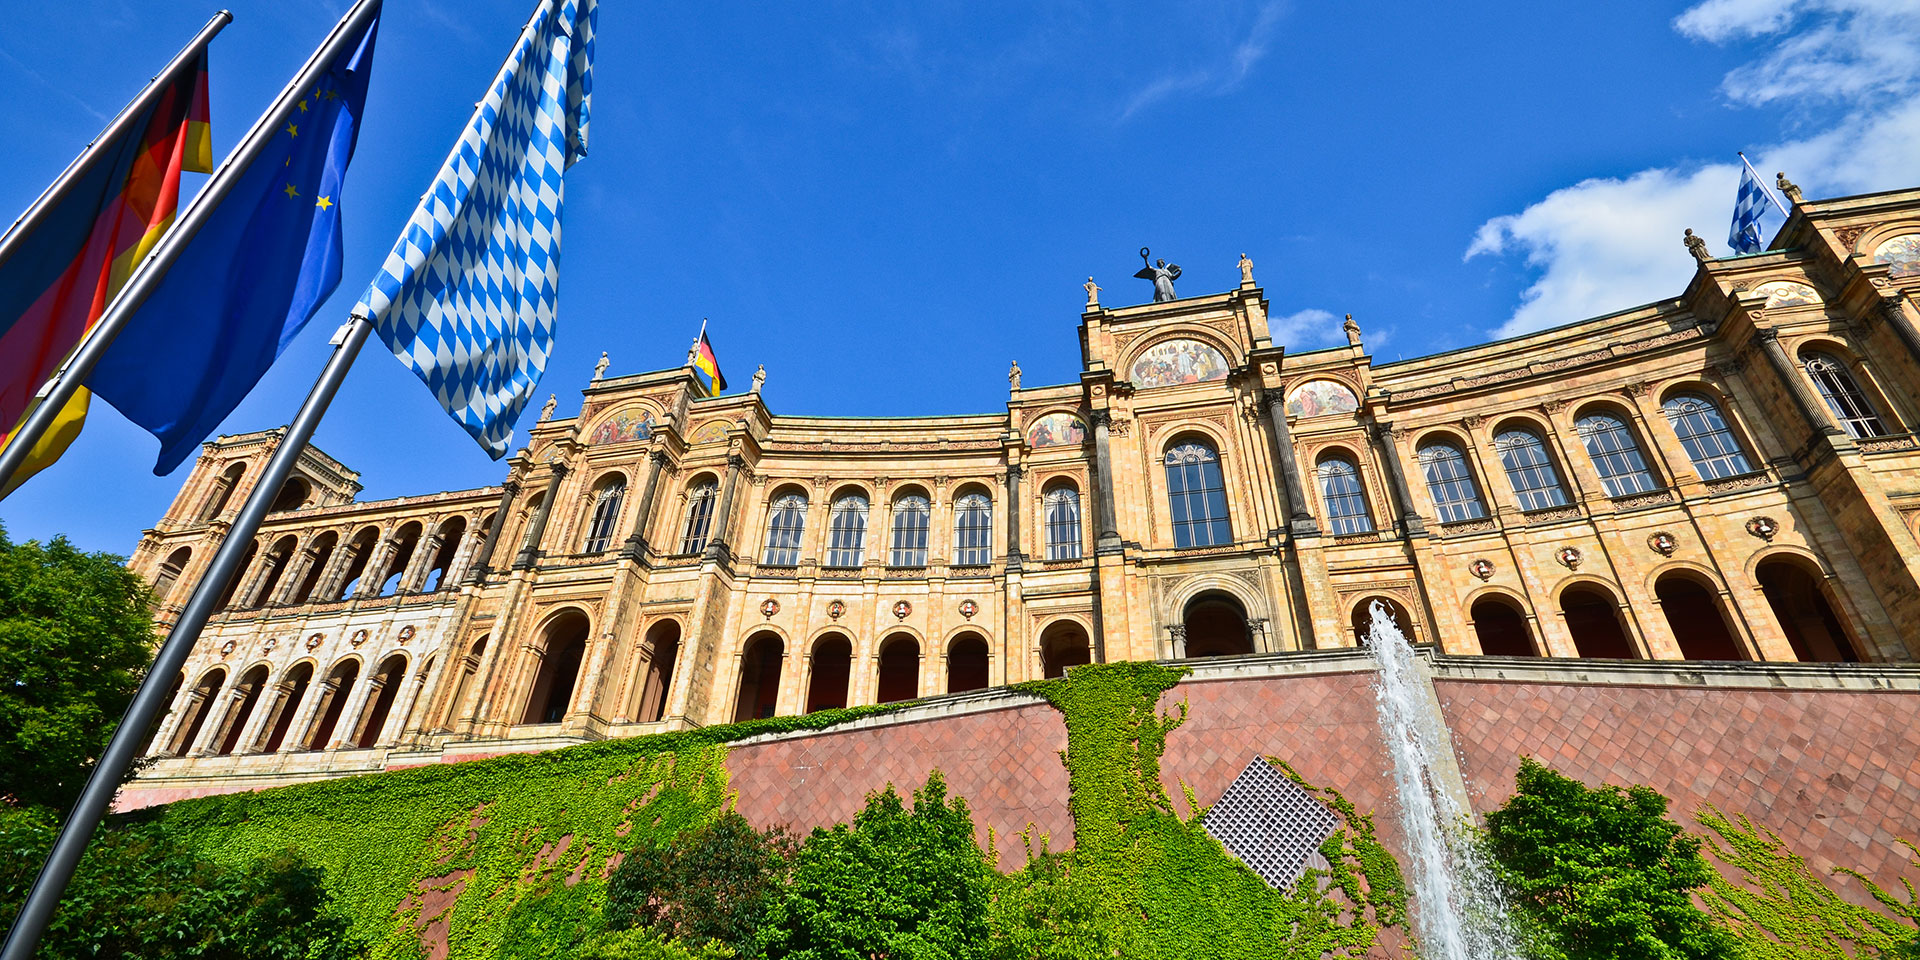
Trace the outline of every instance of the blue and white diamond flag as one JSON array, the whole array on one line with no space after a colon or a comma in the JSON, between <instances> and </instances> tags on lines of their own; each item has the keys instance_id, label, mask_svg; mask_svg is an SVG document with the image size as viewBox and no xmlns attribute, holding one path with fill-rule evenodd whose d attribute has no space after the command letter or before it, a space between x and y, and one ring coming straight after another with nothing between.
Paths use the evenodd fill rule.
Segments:
<instances>
[{"instance_id":1,"label":"blue and white diamond flag","mask_svg":"<svg viewBox=\"0 0 1920 960\"><path fill-rule=\"evenodd\" d=\"M367 318L398 359L421 378L448 413L497 460L509 451L514 425L544 372L554 341L565 170L586 154L596 0L542 0L508 58L355 312Z\"/></svg>"},{"instance_id":2,"label":"blue and white diamond flag","mask_svg":"<svg viewBox=\"0 0 1920 960\"><path fill-rule=\"evenodd\" d=\"M1735 253L1757 253L1765 250L1766 245L1761 235L1761 218L1768 212L1769 198L1751 167L1743 164L1743 171L1738 190L1728 243Z\"/></svg>"}]
</instances>

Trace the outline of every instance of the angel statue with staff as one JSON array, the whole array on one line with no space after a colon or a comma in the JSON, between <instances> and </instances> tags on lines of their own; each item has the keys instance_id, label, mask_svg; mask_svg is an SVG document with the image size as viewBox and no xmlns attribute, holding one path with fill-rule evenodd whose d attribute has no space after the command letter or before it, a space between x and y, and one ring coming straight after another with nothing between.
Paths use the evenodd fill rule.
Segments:
<instances>
[{"instance_id":1,"label":"angel statue with staff","mask_svg":"<svg viewBox=\"0 0 1920 960\"><path fill-rule=\"evenodd\" d=\"M1163 259L1149 263L1150 248L1142 247L1139 251L1143 261L1143 268L1133 276L1137 278L1150 280L1154 286L1153 302L1168 302L1177 299L1172 282L1180 276L1181 268L1177 265L1170 265Z\"/></svg>"}]
</instances>

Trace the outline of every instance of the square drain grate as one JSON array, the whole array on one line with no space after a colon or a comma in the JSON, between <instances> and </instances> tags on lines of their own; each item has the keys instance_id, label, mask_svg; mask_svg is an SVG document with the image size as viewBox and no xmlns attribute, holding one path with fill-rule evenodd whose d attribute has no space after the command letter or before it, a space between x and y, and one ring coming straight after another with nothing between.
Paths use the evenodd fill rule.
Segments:
<instances>
[{"instance_id":1,"label":"square drain grate","mask_svg":"<svg viewBox=\"0 0 1920 960\"><path fill-rule=\"evenodd\" d=\"M1334 813L1286 776L1263 757L1254 758L1202 819L1206 831L1273 887L1284 890L1300 878L1309 861L1317 859L1320 845L1335 831L1338 822Z\"/></svg>"}]
</instances>

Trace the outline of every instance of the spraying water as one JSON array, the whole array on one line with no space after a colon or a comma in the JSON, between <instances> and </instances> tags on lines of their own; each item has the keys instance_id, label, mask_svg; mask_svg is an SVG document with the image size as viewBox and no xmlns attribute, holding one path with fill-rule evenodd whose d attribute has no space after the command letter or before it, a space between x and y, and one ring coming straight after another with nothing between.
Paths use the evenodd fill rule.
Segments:
<instances>
[{"instance_id":1,"label":"spraying water","mask_svg":"<svg viewBox=\"0 0 1920 960\"><path fill-rule=\"evenodd\" d=\"M1513 960L1521 956L1510 932L1505 897L1481 854L1463 830L1471 815L1451 792L1439 788L1437 766L1449 749L1449 739L1431 702L1413 649L1381 602L1373 601L1367 644L1378 665L1377 702L1381 728L1392 760L1405 833L1412 857L1412 882L1421 955L1432 960Z\"/></svg>"}]
</instances>

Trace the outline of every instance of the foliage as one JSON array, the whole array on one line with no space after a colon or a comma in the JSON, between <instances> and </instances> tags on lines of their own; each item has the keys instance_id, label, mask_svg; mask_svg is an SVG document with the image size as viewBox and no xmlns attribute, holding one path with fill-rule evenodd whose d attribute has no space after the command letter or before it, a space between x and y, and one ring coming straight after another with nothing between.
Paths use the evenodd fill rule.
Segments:
<instances>
[{"instance_id":1,"label":"foliage","mask_svg":"<svg viewBox=\"0 0 1920 960\"><path fill-rule=\"evenodd\" d=\"M729 811L710 823L672 837L661 847L644 847L628 852L609 880L607 894L608 925L618 930L638 926L651 927L659 936L696 944L716 940L738 951L749 949L770 893L776 890L799 845L780 827L758 833L740 813Z\"/></svg>"},{"instance_id":2,"label":"foliage","mask_svg":"<svg viewBox=\"0 0 1920 960\"><path fill-rule=\"evenodd\" d=\"M320 871L290 851L278 851L248 863L226 867L199 856L153 825L101 830L82 859L60 908L45 934L38 955L49 959L118 956L150 958L309 958L325 960L355 956L360 946L345 934L350 921L331 910ZM9 926L53 841L56 824L40 811L0 808L0 921Z\"/></svg>"},{"instance_id":3,"label":"foliage","mask_svg":"<svg viewBox=\"0 0 1920 960\"><path fill-rule=\"evenodd\" d=\"M1098 890L1072 869L1069 856L1043 850L1036 854L1030 850L1025 868L997 882L988 916L992 936L989 954L994 960L1105 960L1115 954L1110 918L1104 913Z\"/></svg>"},{"instance_id":4,"label":"foliage","mask_svg":"<svg viewBox=\"0 0 1920 960\"><path fill-rule=\"evenodd\" d=\"M1535 955L1546 960L1670 960L1736 957L1735 940L1692 902L1692 893L1710 882L1714 871L1700 854L1700 842L1666 817L1668 799L1645 786L1591 788L1524 757L1516 779L1517 792L1501 808L1486 815L1489 844L1519 909Z\"/></svg>"},{"instance_id":5,"label":"foliage","mask_svg":"<svg viewBox=\"0 0 1920 960\"><path fill-rule=\"evenodd\" d=\"M891 786L868 796L866 806L851 823L813 831L801 848L790 879L770 905L757 941L767 957L800 960L863 960L874 956L921 960L968 960L985 957L991 867L974 840L973 822L964 799L948 800L944 778L934 770L923 787L914 792L911 813Z\"/></svg>"},{"instance_id":6,"label":"foliage","mask_svg":"<svg viewBox=\"0 0 1920 960\"><path fill-rule=\"evenodd\" d=\"M45 546L33 541L14 544L0 527L0 742L0 797L66 811L75 800L98 755L104 750L152 658L151 594L144 582L108 553L82 553L58 536Z\"/></svg>"},{"instance_id":7,"label":"foliage","mask_svg":"<svg viewBox=\"0 0 1920 960\"><path fill-rule=\"evenodd\" d=\"M1374 837L1372 824L1334 791L1320 793L1345 824L1322 848L1333 869L1310 872L1289 891L1276 891L1229 854L1201 826L1202 809L1185 821L1176 814L1161 783L1159 764L1169 732L1178 728L1188 715L1185 702L1169 717L1157 713L1158 699L1186 673L1185 669L1149 663L1113 663L1076 667L1067 678L1020 685L1061 710L1068 728L1068 748L1061 758L1068 769L1076 847L1065 856L1068 876L1092 890L1109 925L1110 947L1126 957L1312 958L1361 956L1373 946L1381 928L1403 922L1406 894L1396 862Z\"/></svg>"},{"instance_id":8,"label":"foliage","mask_svg":"<svg viewBox=\"0 0 1920 960\"><path fill-rule=\"evenodd\" d=\"M1904 897L1886 890L1856 871L1841 868L1835 872L1855 879L1885 912L1851 903L1786 847L1778 834L1743 817L1729 818L1710 805L1696 812L1696 819L1710 831L1706 851L1729 870L1713 874L1704 900L1709 910L1735 933L1745 956L1754 960L1851 960L1858 957L1920 958L1920 907L1913 882L1903 879ZM1911 864L1920 868L1920 850L1906 842Z\"/></svg>"}]
</instances>

